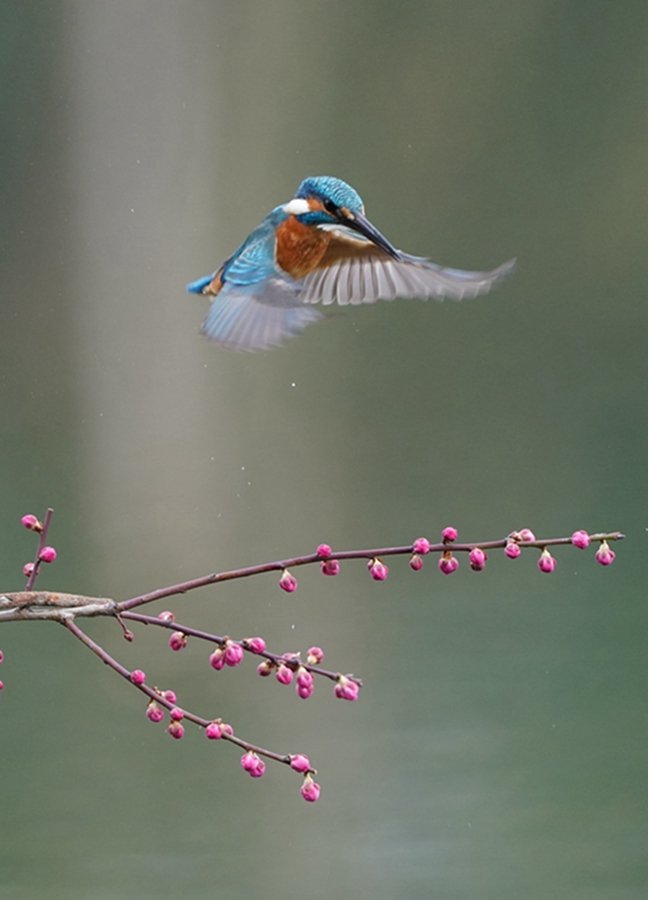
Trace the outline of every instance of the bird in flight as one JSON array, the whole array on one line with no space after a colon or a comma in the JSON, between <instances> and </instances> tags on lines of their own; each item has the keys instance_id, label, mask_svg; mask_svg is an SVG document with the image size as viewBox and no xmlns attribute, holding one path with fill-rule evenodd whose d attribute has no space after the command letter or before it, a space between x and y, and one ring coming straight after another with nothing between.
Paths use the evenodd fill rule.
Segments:
<instances>
[{"instance_id":1,"label":"bird in flight","mask_svg":"<svg viewBox=\"0 0 648 900\"><path fill-rule=\"evenodd\" d=\"M285 339L300 334L306 326L322 317L315 304L355 305L400 297L464 299L488 292L495 282L509 275L513 270L515 261L511 260L490 271L475 272L443 267L397 250L366 218L361 198L351 186L336 177L321 176L304 179L293 200L272 210L228 259L212 274L188 284L187 291L213 298L201 331L207 338L228 349L255 351L282 344Z\"/></svg>"}]
</instances>

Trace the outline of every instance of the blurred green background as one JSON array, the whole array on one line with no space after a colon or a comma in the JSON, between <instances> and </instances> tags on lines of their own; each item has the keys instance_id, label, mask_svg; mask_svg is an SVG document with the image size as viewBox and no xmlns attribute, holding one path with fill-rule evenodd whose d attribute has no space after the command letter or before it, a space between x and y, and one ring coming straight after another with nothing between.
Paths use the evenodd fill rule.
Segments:
<instances>
[{"instance_id":1,"label":"blurred green background","mask_svg":"<svg viewBox=\"0 0 648 900\"><path fill-rule=\"evenodd\" d=\"M300 800L298 775L273 764L260 782L245 776L235 747L210 744L193 728L177 743L146 720L141 697L53 623L10 623L2 629L0 897L4 900L188 898L438 898L442 900L644 900L648 893L645 546L646 541L648 137L648 7L644 1L363 2L24 0L0 5L1 346L0 369L0 588L15 591L35 547L19 516L55 507L51 538L60 558L40 576L41 587L122 598L201 574L309 552L322 540L339 549L407 542L454 524L466 540L493 539L525 526L544 537L618 528L628 534L609 570L595 564L593 550L557 549L558 568L550 578L537 572L535 551L513 562L494 552L484 572L441 577L432 558L418 574L394 558L387 583L372 583L362 562L346 564L336 579L302 568L296 594L281 593L273 575L202 591L170 603L183 623L237 636L261 634L278 653L322 644L331 669L356 672L366 683L358 704L339 702L321 681L307 703L272 679L259 680L249 659L237 671L212 672L202 645L171 654L164 634L141 630L128 646L113 622L87 621L87 630L129 667L142 666L152 683L175 688L183 706L231 721L240 735L282 752L306 752L318 769L323 796L314 807ZM185 283L214 269L272 207L289 199L304 176L340 176L361 192L370 220L398 246L450 266L487 269L517 255L519 272L491 296L460 304L405 301L337 311L283 349L256 355L228 354L198 336L206 304L185 294Z\"/></svg>"}]
</instances>

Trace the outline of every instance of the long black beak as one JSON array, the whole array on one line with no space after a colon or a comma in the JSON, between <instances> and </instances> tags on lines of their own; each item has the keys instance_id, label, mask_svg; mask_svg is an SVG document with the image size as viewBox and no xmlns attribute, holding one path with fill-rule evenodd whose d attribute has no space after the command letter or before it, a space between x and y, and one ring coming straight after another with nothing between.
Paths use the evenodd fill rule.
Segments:
<instances>
[{"instance_id":1,"label":"long black beak","mask_svg":"<svg viewBox=\"0 0 648 900\"><path fill-rule=\"evenodd\" d=\"M388 240L360 213L355 213L348 217L344 216L340 219L346 227L358 232L368 239L375 245L396 260L401 260L402 256L400 252L394 248Z\"/></svg>"}]
</instances>

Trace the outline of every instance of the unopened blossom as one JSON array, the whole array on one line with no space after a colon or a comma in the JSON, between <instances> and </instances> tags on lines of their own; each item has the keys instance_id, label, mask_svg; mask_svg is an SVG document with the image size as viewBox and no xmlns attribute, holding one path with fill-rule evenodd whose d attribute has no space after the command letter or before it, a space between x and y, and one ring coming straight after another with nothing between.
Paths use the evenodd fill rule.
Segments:
<instances>
[{"instance_id":1,"label":"unopened blossom","mask_svg":"<svg viewBox=\"0 0 648 900\"><path fill-rule=\"evenodd\" d=\"M518 540L525 542L535 542L536 538L533 532L529 528L525 528L520 530L518 534Z\"/></svg>"},{"instance_id":2,"label":"unopened blossom","mask_svg":"<svg viewBox=\"0 0 648 900\"><path fill-rule=\"evenodd\" d=\"M242 661L244 654L243 648L240 644L233 642L228 642L224 654L225 664L231 667L235 667Z\"/></svg>"},{"instance_id":3,"label":"unopened blossom","mask_svg":"<svg viewBox=\"0 0 648 900\"><path fill-rule=\"evenodd\" d=\"M315 802L319 797L321 791L319 784L315 783L309 773L305 779L300 790L302 797L308 802Z\"/></svg>"},{"instance_id":4,"label":"unopened blossom","mask_svg":"<svg viewBox=\"0 0 648 900\"><path fill-rule=\"evenodd\" d=\"M608 541L604 540L595 555L597 561L602 565L609 565L614 561L616 553L609 547Z\"/></svg>"},{"instance_id":5,"label":"unopened blossom","mask_svg":"<svg viewBox=\"0 0 648 900\"><path fill-rule=\"evenodd\" d=\"M353 701L357 700L359 695L359 686L356 682L340 674L334 688L334 695L338 698Z\"/></svg>"},{"instance_id":6,"label":"unopened blossom","mask_svg":"<svg viewBox=\"0 0 648 900\"><path fill-rule=\"evenodd\" d=\"M274 663L269 660L265 660L259 664L257 668L257 674L262 677L266 677L272 674L275 667Z\"/></svg>"},{"instance_id":7,"label":"unopened blossom","mask_svg":"<svg viewBox=\"0 0 648 900\"><path fill-rule=\"evenodd\" d=\"M297 581L295 577L285 568L279 581L280 587L285 591L290 593L296 590L297 586Z\"/></svg>"},{"instance_id":8,"label":"unopened blossom","mask_svg":"<svg viewBox=\"0 0 648 900\"><path fill-rule=\"evenodd\" d=\"M314 676L305 668L301 666L297 669L296 686L296 690L299 697L303 699L309 698L312 694L314 689Z\"/></svg>"},{"instance_id":9,"label":"unopened blossom","mask_svg":"<svg viewBox=\"0 0 648 900\"><path fill-rule=\"evenodd\" d=\"M538 567L542 573L552 573L556 567L557 563L556 559L552 557L548 549L545 547L542 552L538 561Z\"/></svg>"},{"instance_id":10,"label":"unopened blossom","mask_svg":"<svg viewBox=\"0 0 648 900\"><path fill-rule=\"evenodd\" d=\"M170 703L175 704L177 699L175 692L172 690L165 690L163 693L164 698Z\"/></svg>"},{"instance_id":11,"label":"unopened blossom","mask_svg":"<svg viewBox=\"0 0 648 900\"><path fill-rule=\"evenodd\" d=\"M215 651L210 655L209 660L210 665L216 670L219 671L224 667L225 663L225 652L222 647L217 647Z\"/></svg>"},{"instance_id":12,"label":"unopened blossom","mask_svg":"<svg viewBox=\"0 0 648 900\"><path fill-rule=\"evenodd\" d=\"M184 716L184 710L178 707L173 707L170 712L170 718L175 721L180 721Z\"/></svg>"},{"instance_id":13,"label":"unopened blossom","mask_svg":"<svg viewBox=\"0 0 648 900\"><path fill-rule=\"evenodd\" d=\"M319 647L312 647L308 649L306 658L309 665L317 665L323 661L324 654L323 650Z\"/></svg>"},{"instance_id":14,"label":"unopened blossom","mask_svg":"<svg viewBox=\"0 0 648 900\"><path fill-rule=\"evenodd\" d=\"M458 536L458 532L456 528L452 527L446 527L442 532L442 538L444 543L450 543L456 541Z\"/></svg>"},{"instance_id":15,"label":"unopened blossom","mask_svg":"<svg viewBox=\"0 0 648 900\"><path fill-rule=\"evenodd\" d=\"M130 677L131 682L137 685L141 685L145 683L146 679L146 675L142 670L136 669L131 672Z\"/></svg>"},{"instance_id":16,"label":"unopened blossom","mask_svg":"<svg viewBox=\"0 0 648 900\"><path fill-rule=\"evenodd\" d=\"M4 656L3 651L0 650L0 663L2 663L4 659Z\"/></svg>"},{"instance_id":17,"label":"unopened blossom","mask_svg":"<svg viewBox=\"0 0 648 900\"><path fill-rule=\"evenodd\" d=\"M264 652L266 648L266 644L263 638L259 637L256 637L245 640L246 645L252 653L259 654Z\"/></svg>"},{"instance_id":18,"label":"unopened blossom","mask_svg":"<svg viewBox=\"0 0 648 900\"><path fill-rule=\"evenodd\" d=\"M241 765L246 772L252 777L261 777L264 773L266 768L265 763L261 760L257 754L252 751L247 751L241 759Z\"/></svg>"},{"instance_id":19,"label":"unopened blossom","mask_svg":"<svg viewBox=\"0 0 648 900\"><path fill-rule=\"evenodd\" d=\"M34 568L34 562L27 562L23 567L23 576L29 577L33 574Z\"/></svg>"},{"instance_id":20,"label":"unopened blossom","mask_svg":"<svg viewBox=\"0 0 648 900\"><path fill-rule=\"evenodd\" d=\"M326 544L320 544L317 548L317 556L321 559L326 559L331 556L332 551L331 547Z\"/></svg>"},{"instance_id":21,"label":"unopened blossom","mask_svg":"<svg viewBox=\"0 0 648 900\"><path fill-rule=\"evenodd\" d=\"M574 546L580 549L584 549L587 548L590 542L590 538L587 532L583 530L579 530L574 532L571 539Z\"/></svg>"},{"instance_id":22,"label":"unopened blossom","mask_svg":"<svg viewBox=\"0 0 648 900\"><path fill-rule=\"evenodd\" d=\"M338 574L340 570L340 565L339 561L332 559L329 559L320 561L320 570L322 574L330 576L334 576Z\"/></svg>"},{"instance_id":23,"label":"unopened blossom","mask_svg":"<svg viewBox=\"0 0 648 900\"><path fill-rule=\"evenodd\" d=\"M205 728L205 734L208 739L215 740L220 740L222 735L220 723L215 721L208 724Z\"/></svg>"},{"instance_id":24,"label":"unopened blossom","mask_svg":"<svg viewBox=\"0 0 648 900\"><path fill-rule=\"evenodd\" d=\"M23 526L28 529L38 532L42 531L43 527L42 523L39 521L37 517L31 514L26 514L28 515L23 516L21 520Z\"/></svg>"},{"instance_id":25,"label":"unopened blossom","mask_svg":"<svg viewBox=\"0 0 648 900\"><path fill-rule=\"evenodd\" d=\"M308 757L302 754L297 754L290 757L290 765L295 771L305 773L310 769L310 763Z\"/></svg>"},{"instance_id":26,"label":"unopened blossom","mask_svg":"<svg viewBox=\"0 0 648 900\"><path fill-rule=\"evenodd\" d=\"M509 541L506 545L504 552L508 557L514 559L520 556L521 550L517 542L513 541Z\"/></svg>"},{"instance_id":27,"label":"unopened blossom","mask_svg":"<svg viewBox=\"0 0 648 900\"><path fill-rule=\"evenodd\" d=\"M172 720L169 725L167 729L168 733L175 739L179 739L183 737L185 729L181 722L177 720Z\"/></svg>"},{"instance_id":28,"label":"unopened blossom","mask_svg":"<svg viewBox=\"0 0 648 900\"><path fill-rule=\"evenodd\" d=\"M48 546L43 547L39 554L39 559L43 562L50 563L56 560L57 554L55 548Z\"/></svg>"},{"instance_id":29,"label":"unopened blossom","mask_svg":"<svg viewBox=\"0 0 648 900\"><path fill-rule=\"evenodd\" d=\"M414 541L412 549L414 553L421 555L426 555L430 550L430 543L427 538L421 537Z\"/></svg>"},{"instance_id":30,"label":"unopened blossom","mask_svg":"<svg viewBox=\"0 0 648 900\"><path fill-rule=\"evenodd\" d=\"M186 635L182 632L177 631L172 633L169 640L169 645L172 650L177 651L181 650L185 648L187 643L187 639Z\"/></svg>"},{"instance_id":31,"label":"unopened blossom","mask_svg":"<svg viewBox=\"0 0 648 900\"><path fill-rule=\"evenodd\" d=\"M417 553L413 553L410 558L409 563L410 567L415 571L419 571L423 566L423 560L422 556Z\"/></svg>"},{"instance_id":32,"label":"unopened blossom","mask_svg":"<svg viewBox=\"0 0 648 900\"><path fill-rule=\"evenodd\" d=\"M146 715L151 721L156 723L162 721L164 718L164 710L157 704L155 700L151 700L147 706L146 711Z\"/></svg>"},{"instance_id":33,"label":"unopened blossom","mask_svg":"<svg viewBox=\"0 0 648 900\"><path fill-rule=\"evenodd\" d=\"M439 560L438 563L439 570L444 574L449 575L454 573L458 569L459 565L458 559L452 556L449 552L447 556L445 552Z\"/></svg>"},{"instance_id":34,"label":"unopened blossom","mask_svg":"<svg viewBox=\"0 0 648 900\"><path fill-rule=\"evenodd\" d=\"M367 567L373 579L379 581L383 581L387 578L389 570L387 566L378 558L374 558L367 563Z\"/></svg>"},{"instance_id":35,"label":"unopened blossom","mask_svg":"<svg viewBox=\"0 0 648 900\"><path fill-rule=\"evenodd\" d=\"M171 622L175 621L175 616L173 612L167 610L159 613L158 618L163 621Z\"/></svg>"},{"instance_id":36,"label":"unopened blossom","mask_svg":"<svg viewBox=\"0 0 648 900\"><path fill-rule=\"evenodd\" d=\"M291 683L293 679L293 672L291 668L281 663L277 669L276 677L279 682L286 685Z\"/></svg>"},{"instance_id":37,"label":"unopened blossom","mask_svg":"<svg viewBox=\"0 0 648 900\"><path fill-rule=\"evenodd\" d=\"M469 555L469 563L472 570L477 571L482 571L485 567L485 563L487 559L486 553L481 548L477 547L472 549Z\"/></svg>"}]
</instances>

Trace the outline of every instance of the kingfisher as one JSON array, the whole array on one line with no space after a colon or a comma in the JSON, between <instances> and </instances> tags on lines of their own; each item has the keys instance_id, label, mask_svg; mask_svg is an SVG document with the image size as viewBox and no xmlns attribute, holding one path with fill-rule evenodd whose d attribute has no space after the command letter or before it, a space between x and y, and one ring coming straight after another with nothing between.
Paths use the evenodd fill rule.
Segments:
<instances>
[{"instance_id":1,"label":"kingfisher","mask_svg":"<svg viewBox=\"0 0 648 900\"><path fill-rule=\"evenodd\" d=\"M228 259L215 272L187 285L187 291L213 298L200 333L228 350L261 351L281 344L323 316L313 305L355 305L400 297L461 299L489 292L494 283L511 274L516 260L511 260L490 271L468 271L439 266L424 258L410 255L396 249L365 217L365 208L359 195L351 186L334 176L306 177L292 200L272 210Z\"/></svg>"}]
</instances>

